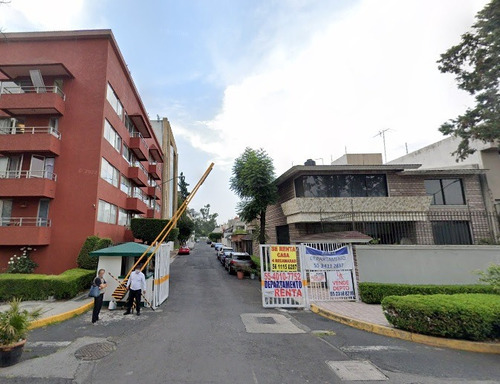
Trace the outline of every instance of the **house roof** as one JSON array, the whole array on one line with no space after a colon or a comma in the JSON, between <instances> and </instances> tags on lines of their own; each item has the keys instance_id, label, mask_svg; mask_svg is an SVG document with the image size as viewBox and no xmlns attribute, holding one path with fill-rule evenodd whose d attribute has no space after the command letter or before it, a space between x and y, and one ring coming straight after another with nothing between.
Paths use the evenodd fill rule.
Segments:
<instances>
[{"instance_id":1,"label":"house roof","mask_svg":"<svg viewBox=\"0 0 500 384\"><path fill-rule=\"evenodd\" d=\"M292 167L276 179L276 184L279 185L287 180L300 174L330 174L350 172L379 171L395 171L393 172L403 171L407 169L416 169L420 167L420 164L385 164L381 165L316 165L312 166L298 165Z\"/></svg>"},{"instance_id":2,"label":"house roof","mask_svg":"<svg viewBox=\"0 0 500 384\"><path fill-rule=\"evenodd\" d=\"M315 243L319 242L334 243L367 243L373 239L369 236L357 231L343 231L341 232L329 232L306 235L300 237L295 241L298 243Z\"/></svg>"},{"instance_id":3,"label":"house roof","mask_svg":"<svg viewBox=\"0 0 500 384\"><path fill-rule=\"evenodd\" d=\"M421 169L404 171L399 173L401 175L465 175L478 174L482 174L486 173L487 169L469 168L457 168L449 167L451 168L433 169Z\"/></svg>"},{"instance_id":4,"label":"house roof","mask_svg":"<svg viewBox=\"0 0 500 384\"><path fill-rule=\"evenodd\" d=\"M98 257L99 256L105 256L128 257L135 257L140 256L147 250L148 246L143 244L133 242L129 242L118 245L106 248L95 251L89 253L90 256ZM153 250L147 251L147 255L151 255Z\"/></svg>"}]
</instances>

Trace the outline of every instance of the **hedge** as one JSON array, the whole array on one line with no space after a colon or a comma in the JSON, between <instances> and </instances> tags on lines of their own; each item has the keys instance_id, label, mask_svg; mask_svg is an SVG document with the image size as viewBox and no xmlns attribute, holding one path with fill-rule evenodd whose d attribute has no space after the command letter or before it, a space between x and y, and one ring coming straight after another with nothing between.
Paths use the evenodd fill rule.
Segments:
<instances>
[{"instance_id":1,"label":"hedge","mask_svg":"<svg viewBox=\"0 0 500 384\"><path fill-rule=\"evenodd\" d=\"M422 295L443 294L478 293L491 294L496 292L493 287L489 285L419 285L397 284L375 283L365 282L363 283L359 283L359 290L362 301L369 304L380 304L385 297L390 296L399 296L414 295L418 294Z\"/></svg>"},{"instance_id":2,"label":"hedge","mask_svg":"<svg viewBox=\"0 0 500 384\"><path fill-rule=\"evenodd\" d=\"M168 224L169 220L162 219L142 218L133 218L131 221L131 229L134 237L141 240L146 243L151 244L162 230ZM179 229L175 228L170 231L170 232L165 241L175 241L179 234Z\"/></svg>"},{"instance_id":3,"label":"hedge","mask_svg":"<svg viewBox=\"0 0 500 384\"><path fill-rule=\"evenodd\" d=\"M80 292L90 287L93 278L97 272L89 270L76 268L68 270L59 275L25 274L0 274L0 301L7 301L15 297L24 300L45 300L52 295L57 299L68 299L74 297Z\"/></svg>"},{"instance_id":4,"label":"hedge","mask_svg":"<svg viewBox=\"0 0 500 384\"><path fill-rule=\"evenodd\" d=\"M477 341L500 338L500 295L488 294L466 294L446 295L440 294L438 295L413 295L400 297L392 296L386 297L382 302L382 308L387 319L393 326L407 331L429 335L451 338L464 339Z\"/></svg>"},{"instance_id":5,"label":"hedge","mask_svg":"<svg viewBox=\"0 0 500 384\"><path fill-rule=\"evenodd\" d=\"M90 257L88 253L101 249L106 248L112 245L112 240L109 238L100 238L94 235L88 237L83 244L79 254L77 258L77 264L79 268L91 270L96 271L98 264L98 257Z\"/></svg>"}]
</instances>

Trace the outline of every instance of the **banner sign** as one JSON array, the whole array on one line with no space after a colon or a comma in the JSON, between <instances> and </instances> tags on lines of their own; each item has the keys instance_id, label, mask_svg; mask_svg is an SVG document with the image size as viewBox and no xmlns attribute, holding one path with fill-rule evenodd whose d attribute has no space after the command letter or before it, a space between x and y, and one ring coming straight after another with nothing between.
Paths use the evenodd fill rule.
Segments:
<instances>
[{"instance_id":1,"label":"banner sign","mask_svg":"<svg viewBox=\"0 0 500 384\"><path fill-rule=\"evenodd\" d=\"M309 274L311 283L322 283L326 282L326 279L325 272L310 272Z\"/></svg>"},{"instance_id":2,"label":"banner sign","mask_svg":"<svg viewBox=\"0 0 500 384\"><path fill-rule=\"evenodd\" d=\"M328 271L327 274L329 290L330 297L335 298L350 299L355 300L356 298L353 286L353 283L351 271L342 271L338 270L336 271Z\"/></svg>"},{"instance_id":3,"label":"banner sign","mask_svg":"<svg viewBox=\"0 0 500 384\"><path fill-rule=\"evenodd\" d=\"M353 269L353 258L347 246L342 247L335 251L323 251L307 246L304 249L306 249L304 260L305 268L311 270L330 270L349 269Z\"/></svg>"},{"instance_id":4,"label":"banner sign","mask_svg":"<svg viewBox=\"0 0 500 384\"><path fill-rule=\"evenodd\" d=\"M264 272L262 282L262 290L264 297L273 298L282 298L295 297L300 298L304 296L302 278L302 274L299 272Z\"/></svg>"},{"instance_id":5,"label":"banner sign","mask_svg":"<svg viewBox=\"0 0 500 384\"><path fill-rule=\"evenodd\" d=\"M271 260L271 270L279 272L297 272L297 246L292 246L272 245L270 250Z\"/></svg>"}]
</instances>

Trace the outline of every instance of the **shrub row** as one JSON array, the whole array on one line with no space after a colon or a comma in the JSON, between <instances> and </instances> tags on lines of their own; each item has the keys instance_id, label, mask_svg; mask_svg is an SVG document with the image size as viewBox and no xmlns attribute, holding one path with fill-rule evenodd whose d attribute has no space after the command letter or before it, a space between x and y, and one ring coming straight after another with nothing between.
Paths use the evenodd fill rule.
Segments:
<instances>
[{"instance_id":1,"label":"shrub row","mask_svg":"<svg viewBox=\"0 0 500 384\"><path fill-rule=\"evenodd\" d=\"M59 275L25 274L0 274L0 301L7 301L15 297L24 300L45 300L52 295L57 299L68 299L74 297L80 292L89 288L93 278L97 273L94 271L76 268L66 271Z\"/></svg>"},{"instance_id":2,"label":"shrub row","mask_svg":"<svg viewBox=\"0 0 500 384\"><path fill-rule=\"evenodd\" d=\"M479 293L490 294L495 293L494 287L487 285L417 285L397 284L375 283L365 282L363 283L359 283L359 289L362 301L369 304L380 304L385 297L390 296L422 295L445 294L445 295L467 293Z\"/></svg>"},{"instance_id":3,"label":"shrub row","mask_svg":"<svg viewBox=\"0 0 500 384\"><path fill-rule=\"evenodd\" d=\"M77 264L79 268L91 270L96 270L98 265L98 257L91 257L88 253L101 249L106 248L112 245L112 240L109 238L101 238L97 236L93 235L86 238L77 258Z\"/></svg>"},{"instance_id":4,"label":"shrub row","mask_svg":"<svg viewBox=\"0 0 500 384\"><path fill-rule=\"evenodd\" d=\"M392 296L384 298L382 302L382 308L387 319L394 327L412 332L435 336L473 340L477 341L496 338L500 337L500 295L488 294L466 294L446 295L441 294L437 295L430 295Z\"/></svg>"}]
</instances>

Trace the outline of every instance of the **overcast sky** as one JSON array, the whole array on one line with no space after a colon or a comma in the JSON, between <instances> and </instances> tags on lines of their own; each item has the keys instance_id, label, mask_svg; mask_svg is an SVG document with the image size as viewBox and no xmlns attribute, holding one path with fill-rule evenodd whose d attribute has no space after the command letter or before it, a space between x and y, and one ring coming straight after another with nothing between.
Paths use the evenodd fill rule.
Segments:
<instances>
[{"instance_id":1,"label":"overcast sky","mask_svg":"<svg viewBox=\"0 0 500 384\"><path fill-rule=\"evenodd\" d=\"M328 164L345 153L384 152L382 138L376 134L386 128L387 161L415 150L443 138L438 131L440 124L462 112L473 101L457 88L453 77L439 73L436 62L441 54L458 42L474 21L474 16L488 1L482 0L180 0L173 1L93 0L11 0L10 4L0 5L0 28L6 32L110 28L113 32L151 118L169 117L179 150L179 168L193 187L211 161L215 161L215 169L192 203L196 210L208 202L219 215L219 223L234 216L237 199L229 189L232 164L247 146L265 149L274 160L277 176L310 157L319 164Z\"/></svg>"}]
</instances>

